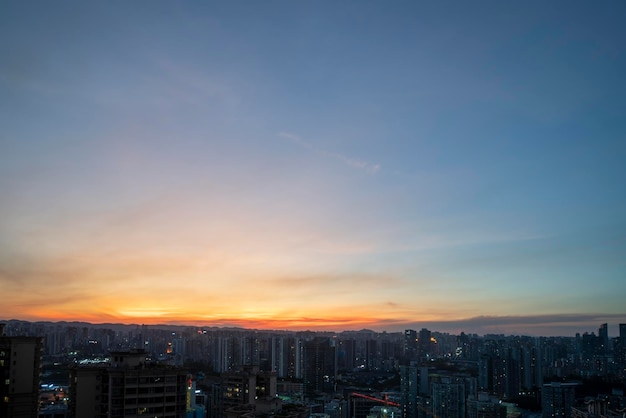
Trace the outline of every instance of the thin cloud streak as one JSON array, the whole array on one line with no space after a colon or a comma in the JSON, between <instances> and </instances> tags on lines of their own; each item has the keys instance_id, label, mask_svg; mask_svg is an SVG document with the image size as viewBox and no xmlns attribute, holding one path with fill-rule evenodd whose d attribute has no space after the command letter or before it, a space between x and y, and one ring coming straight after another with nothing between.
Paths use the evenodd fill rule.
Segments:
<instances>
[{"instance_id":1,"label":"thin cloud streak","mask_svg":"<svg viewBox=\"0 0 626 418\"><path fill-rule=\"evenodd\" d=\"M342 154L325 150L314 146L297 135L286 132L280 132L278 136L288 139L304 148L309 150L317 154L334 159L336 159L342 162L346 165L352 168L364 170L372 174L378 173L381 169L381 165L377 163L372 163L362 160L346 156Z\"/></svg>"}]
</instances>

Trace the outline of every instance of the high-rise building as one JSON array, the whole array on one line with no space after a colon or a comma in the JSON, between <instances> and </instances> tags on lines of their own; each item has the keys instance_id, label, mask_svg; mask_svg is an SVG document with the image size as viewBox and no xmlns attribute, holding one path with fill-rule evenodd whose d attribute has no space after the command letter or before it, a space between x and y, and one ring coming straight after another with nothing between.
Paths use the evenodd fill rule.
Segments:
<instances>
[{"instance_id":1,"label":"high-rise building","mask_svg":"<svg viewBox=\"0 0 626 418\"><path fill-rule=\"evenodd\" d=\"M240 337L241 357L240 364L245 365L260 365L260 342L256 335L248 335Z\"/></svg>"},{"instance_id":2,"label":"high-rise building","mask_svg":"<svg viewBox=\"0 0 626 418\"><path fill-rule=\"evenodd\" d=\"M187 373L176 367L170 367L146 362L146 353L142 350L133 350L126 352L112 352L110 367L77 367L70 372L70 397L69 416L75 418L131 418L149 416L158 416L162 418L184 418L190 404L191 384Z\"/></svg>"},{"instance_id":3,"label":"high-rise building","mask_svg":"<svg viewBox=\"0 0 626 418\"><path fill-rule=\"evenodd\" d=\"M306 393L310 395L319 392L333 393L335 384L337 368L336 363L336 348L329 338L321 337L315 337L313 340L304 342L304 365L303 369L304 387Z\"/></svg>"},{"instance_id":4,"label":"high-rise building","mask_svg":"<svg viewBox=\"0 0 626 418\"><path fill-rule=\"evenodd\" d=\"M599 328L599 333L598 331L599 339L598 343L599 345L598 350L599 354L607 354L609 350L608 324L604 322Z\"/></svg>"},{"instance_id":5,"label":"high-rise building","mask_svg":"<svg viewBox=\"0 0 626 418\"><path fill-rule=\"evenodd\" d=\"M491 392L493 388L493 371L492 360L490 356L485 354L480 357L478 364L478 383L479 389L487 392Z\"/></svg>"},{"instance_id":6,"label":"high-rise building","mask_svg":"<svg viewBox=\"0 0 626 418\"><path fill-rule=\"evenodd\" d=\"M221 408L224 413L229 409L259 404L265 402L275 402L274 409L280 406L277 397L277 378L275 373L271 372L260 372L258 366L244 366L242 370L234 372L229 372L221 374L222 388L222 404Z\"/></svg>"},{"instance_id":7,"label":"high-rise building","mask_svg":"<svg viewBox=\"0 0 626 418\"><path fill-rule=\"evenodd\" d=\"M409 360L415 359L417 355L417 348L418 350L417 341L417 332L414 330L407 329L409 330L405 330L404 337L404 351L405 357Z\"/></svg>"},{"instance_id":8,"label":"high-rise building","mask_svg":"<svg viewBox=\"0 0 626 418\"><path fill-rule=\"evenodd\" d=\"M541 360L538 345L534 342L521 346L521 359L520 363L521 367L521 387L528 390L534 387L540 387L542 383L542 373Z\"/></svg>"},{"instance_id":9,"label":"high-rise building","mask_svg":"<svg viewBox=\"0 0 626 418\"><path fill-rule=\"evenodd\" d=\"M432 390L431 395L432 409L434 416L441 418L465 418L465 405L466 395L464 382L460 379L444 377L438 382L433 382L431 386Z\"/></svg>"},{"instance_id":10,"label":"high-rise building","mask_svg":"<svg viewBox=\"0 0 626 418\"><path fill-rule=\"evenodd\" d=\"M419 378L420 382L419 383L419 392L420 396L430 396L431 383L428 368L427 366L420 366Z\"/></svg>"},{"instance_id":11,"label":"high-rise building","mask_svg":"<svg viewBox=\"0 0 626 418\"><path fill-rule=\"evenodd\" d=\"M475 396L469 396L467 402L467 418L506 418L507 414L507 408L501 403L499 398L495 396L490 396L486 393L482 392Z\"/></svg>"},{"instance_id":12,"label":"high-rise building","mask_svg":"<svg viewBox=\"0 0 626 418\"><path fill-rule=\"evenodd\" d=\"M270 370L276 372L277 376L283 378L287 376L287 371L289 348L286 337L282 336L272 336L270 340Z\"/></svg>"},{"instance_id":13,"label":"high-rise building","mask_svg":"<svg viewBox=\"0 0 626 418\"><path fill-rule=\"evenodd\" d=\"M457 342L456 346L455 355L462 359L470 359L470 347L469 338L464 332L460 332L462 333L457 337Z\"/></svg>"},{"instance_id":14,"label":"high-rise building","mask_svg":"<svg viewBox=\"0 0 626 418\"><path fill-rule=\"evenodd\" d=\"M622 377L626 377L626 324L619 324L619 337L615 340L616 344L615 351L615 358L619 367L620 373Z\"/></svg>"},{"instance_id":15,"label":"high-rise building","mask_svg":"<svg viewBox=\"0 0 626 418\"><path fill-rule=\"evenodd\" d=\"M340 340L338 350L338 368L344 370L350 371L354 369L356 364L355 361L356 354L355 351L356 344L354 339L348 339L346 340Z\"/></svg>"},{"instance_id":16,"label":"high-rise building","mask_svg":"<svg viewBox=\"0 0 626 418\"><path fill-rule=\"evenodd\" d=\"M543 418L571 418L572 414L572 407L575 401L575 391L576 383L571 383L552 382L543 385L541 394L542 396L542 412Z\"/></svg>"},{"instance_id":17,"label":"high-rise building","mask_svg":"<svg viewBox=\"0 0 626 418\"><path fill-rule=\"evenodd\" d=\"M517 395L520 390L520 376L519 361L515 360L511 354L511 350L503 350L503 357L498 356L491 359L492 367L492 386L491 391L501 397L512 397Z\"/></svg>"},{"instance_id":18,"label":"high-rise building","mask_svg":"<svg viewBox=\"0 0 626 418\"><path fill-rule=\"evenodd\" d=\"M581 350L583 359L587 360L591 360L594 356L598 354L598 349L600 345L599 342L598 337L596 337L595 333L589 333L585 332L582 336L582 345Z\"/></svg>"},{"instance_id":19,"label":"high-rise building","mask_svg":"<svg viewBox=\"0 0 626 418\"><path fill-rule=\"evenodd\" d=\"M432 335L431 331L425 328L420 330L418 340L418 347L419 355L421 359L426 359L430 357L432 353L432 343L431 339Z\"/></svg>"},{"instance_id":20,"label":"high-rise building","mask_svg":"<svg viewBox=\"0 0 626 418\"><path fill-rule=\"evenodd\" d=\"M418 418L418 408L417 404L419 391L418 392L419 375L418 366L400 366L400 377L401 405L403 418Z\"/></svg>"},{"instance_id":21,"label":"high-rise building","mask_svg":"<svg viewBox=\"0 0 626 418\"><path fill-rule=\"evenodd\" d=\"M43 350L43 337L24 337L16 336L10 337L4 336L4 324L0 324L0 417L23 418L38 417L38 412L40 381Z\"/></svg>"},{"instance_id":22,"label":"high-rise building","mask_svg":"<svg viewBox=\"0 0 626 418\"><path fill-rule=\"evenodd\" d=\"M301 343L300 339L285 335L272 336L269 340L269 354L270 364L268 368L261 367L262 370L270 370L276 372L278 378L285 378L294 379L301 378Z\"/></svg>"},{"instance_id":23,"label":"high-rise building","mask_svg":"<svg viewBox=\"0 0 626 418\"><path fill-rule=\"evenodd\" d=\"M370 339L365 342L365 365L368 370L375 370L379 365L379 357L378 341L374 339Z\"/></svg>"}]
</instances>

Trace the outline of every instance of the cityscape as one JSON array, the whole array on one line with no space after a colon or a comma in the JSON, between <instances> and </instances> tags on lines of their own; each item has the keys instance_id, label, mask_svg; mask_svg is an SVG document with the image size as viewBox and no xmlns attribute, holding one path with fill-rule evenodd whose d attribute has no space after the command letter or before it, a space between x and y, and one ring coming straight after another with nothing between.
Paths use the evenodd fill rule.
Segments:
<instances>
[{"instance_id":1,"label":"cityscape","mask_svg":"<svg viewBox=\"0 0 626 418\"><path fill-rule=\"evenodd\" d=\"M626 0L479 1L361 0L55 0L0 0L0 418L626 418Z\"/></svg>"},{"instance_id":2,"label":"cityscape","mask_svg":"<svg viewBox=\"0 0 626 418\"><path fill-rule=\"evenodd\" d=\"M2 379L0 413L3 417L77 418L98 417L247 418L258 417L341 418L623 418L626 411L626 324L619 324L619 336L609 337L607 324L600 324L599 329L570 337L537 337L506 335L447 334L424 328L391 333L368 330L335 332L249 330L239 328L39 322L9 320L0 325L0 375Z\"/></svg>"}]
</instances>

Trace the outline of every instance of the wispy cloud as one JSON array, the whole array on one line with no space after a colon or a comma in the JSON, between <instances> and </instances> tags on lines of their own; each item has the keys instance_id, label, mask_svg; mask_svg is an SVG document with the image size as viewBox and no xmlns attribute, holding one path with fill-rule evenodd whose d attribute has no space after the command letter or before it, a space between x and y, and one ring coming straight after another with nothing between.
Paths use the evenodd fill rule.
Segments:
<instances>
[{"instance_id":1,"label":"wispy cloud","mask_svg":"<svg viewBox=\"0 0 626 418\"><path fill-rule=\"evenodd\" d=\"M287 139L317 154L340 161L351 168L360 169L364 170L373 174L375 174L381 170L381 165L377 163L371 163L357 158L349 157L339 153L329 151L316 147L309 142L294 134L286 132L280 132L279 136Z\"/></svg>"},{"instance_id":2,"label":"wispy cloud","mask_svg":"<svg viewBox=\"0 0 626 418\"><path fill-rule=\"evenodd\" d=\"M402 280L389 274L365 274L353 273L351 274L334 274L282 277L269 278L262 281L268 286L274 289L280 289L286 292L300 291L306 294L315 289L323 289L332 288L334 292L338 293L344 290L349 291L355 294L359 291L354 288L358 286L359 289L374 289L387 288L390 286L398 286L403 284ZM327 292L323 290L322 294L326 296Z\"/></svg>"}]
</instances>

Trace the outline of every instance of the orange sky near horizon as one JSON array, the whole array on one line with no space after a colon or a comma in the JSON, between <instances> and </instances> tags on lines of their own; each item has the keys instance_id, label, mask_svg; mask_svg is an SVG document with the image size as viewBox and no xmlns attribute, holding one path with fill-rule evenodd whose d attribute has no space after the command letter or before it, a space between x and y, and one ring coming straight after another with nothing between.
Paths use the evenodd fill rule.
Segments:
<instances>
[{"instance_id":1,"label":"orange sky near horizon","mask_svg":"<svg viewBox=\"0 0 626 418\"><path fill-rule=\"evenodd\" d=\"M626 323L626 187L626 106L625 2L580 3L461 2L449 7L437 3L341 1L289 2L154 2L2 2L0 10L0 319L138 323L172 323L278 329L346 330L367 328L392 331L426 326L435 331L497 332L570 335L597 329L598 323Z\"/></svg>"}]
</instances>

